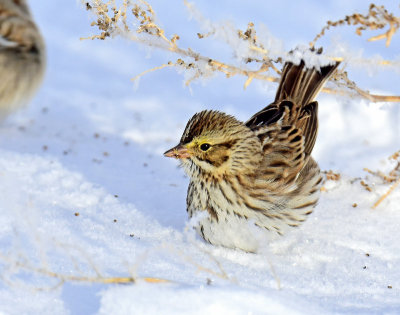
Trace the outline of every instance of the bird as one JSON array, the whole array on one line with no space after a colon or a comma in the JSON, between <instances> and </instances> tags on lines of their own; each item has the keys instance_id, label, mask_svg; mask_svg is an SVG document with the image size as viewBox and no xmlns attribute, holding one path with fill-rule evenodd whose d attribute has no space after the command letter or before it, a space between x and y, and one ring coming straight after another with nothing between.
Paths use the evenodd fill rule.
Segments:
<instances>
[{"instance_id":1,"label":"bird","mask_svg":"<svg viewBox=\"0 0 400 315\"><path fill-rule=\"evenodd\" d=\"M297 64L290 61L285 62L274 101L251 117L247 122L242 122L230 115L214 110L205 110L195 114L188 122L178 145L165 152L164 156L178 159L190 180L186 199L188 216L194 220L194 228L203 239L211 244L254 253L264 246L265 242L276 238L301 224L312 212L318 201L322 179L318 163L310 156L316 140L318 125L318 103L314 100L326 82L338 67L339 62L319 67L307 67L303 59Z\"/></svg>"},{"instance_id":2,"label":"bird","mask_svg":"<svg viewBox=\"0 0 400 315\"><path fill-rule=\"evenodd\" d=\"M29 101L40 85L44 75L46 59L45 44L42 36L32 16L26 0L0 0L0 120L4 120L9 114L18 109Z\"/></svg>"}]
</instances>

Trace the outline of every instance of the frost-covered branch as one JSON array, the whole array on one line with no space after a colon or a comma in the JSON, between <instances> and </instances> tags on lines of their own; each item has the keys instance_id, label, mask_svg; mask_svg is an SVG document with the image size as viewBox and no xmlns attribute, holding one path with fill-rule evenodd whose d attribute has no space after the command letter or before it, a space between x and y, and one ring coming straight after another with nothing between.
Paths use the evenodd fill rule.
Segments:
<instances>
[{"instance_id":1,"label":"frost-covered branch","mask_svg":"<svg viewBox=\"0 0 400 315\"><path fill-rule=\"evenodd\" d=\"M372 3L369 8L368 14L364 15L357 13L352 15L348 15L344 18L337 21L328 21L326 26L323 27L320 33L318 33L314 39L310 44L311 47L314 47L318 39L325 35L325 32L333 27L348 25L358 26L356 29L356 34L361 36L364 31L369 30L379 30L388 27L388 30L380 35L374 36L368 39L370 41L374 41L384 39L386 39L386 44L387 48L390 45L392 37L397 31L400 27L400 18L395 16L387 11L383 6L378 6Z\"/></svg>"},{"instance_id":2,"label":"frost-covered branch","mask_svg":"<svg viewBox=\"0 0 400 315\"><path fill-rule=\"evenodd\" d=\"M174 34L169 38L163 28L156 22L155 13L150 4L144 0L133 1L129 0L92 0L86 2L86 8L95 14L97 20L91 24L99 29L100 34L89 37L89 39L99 39L103 40L109 37L123 36L145 45L162 49L175 53L180 56L177 60L155 67L135 76L133 81L150 72L168 67L176 67L184 70L186 86L200 78L210 77L216 73L223 73L228 78L237 75L246 76L245 89L254 79L272 82L279 82L280 66L284 61L293 59L291 54L284 51L274 40L268 37L265 44L257 34L254 24L250 22L246 30L237 30L231 25L215 25L198 11L193 4L183 0L190 13L201 25L205 32L197 34L199 39L203 39L212 35L217 40L223 41L231 47L240 65L233 65L199 53L189 48L182 48L177 44L181 36ZM392 37L399 27L399 19L385 10L383 6L377 6L372 3L368 15L354 14L336 22L328 21L328 25L324 27L311 44L311 47L331 27L346 24L359 25L356 32L360 34L368 29L372 30L381 29L389 25L389 30L383 34L370 38L370 40L377 40L385 37L388 46ZM372 102L400 102L400 96L376 95L358 87L356 83L349 79L344 69L338 69L331 80L335 87L322 89L324 92L338 94L352 97L357 95L367 99ZM316 61L314 57L306 58L319 65L334 61L344 61L343 57L321 55ZM378 65L386 67L399 67L398 62L387 60L378 60ZM360 60L357 62L366 62L369 60Z\"/></svg>"}]
</instances>

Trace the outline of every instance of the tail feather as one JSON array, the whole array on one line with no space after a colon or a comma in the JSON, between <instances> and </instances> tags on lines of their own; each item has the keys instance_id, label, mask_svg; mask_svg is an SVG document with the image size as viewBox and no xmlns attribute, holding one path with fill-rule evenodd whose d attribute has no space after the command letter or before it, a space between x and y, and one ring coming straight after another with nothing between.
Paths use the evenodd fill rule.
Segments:
<instances>
[{"instance_id":1,"label":"tail feather","mask_svg":"<svg viewBox=\"0 0 400 315\"><path fill-rule=\"evenodd\" d=\"M290 113L285 118L287 123L295 124L301 116L305 117L309 117L317 114L317 103L306 110L308 105L313 102L319 92L340 63L338 62L332 65L322 66L319 71L315 68L306 68L303 59L298 66L290 62L286 62L283 69L279 86L276 94L275 101L252 116L245 124L249 127L253 129L273 123L280 119L282 115L284 107L288 107L291 102ZM299 126L303 123L300 120Z\"/></svg>"},{"instance_id":2,"label":"tail feather","mask_svg":"<svg viewBox=\"0 0 400 315\"><path fill-rule=\"evenodd\" d=\"M263 109L252 116L245 124L254 131L255 130L274 123L280 119L282 126L292 126L301 130L304 137L304 153L308 156L311 154L316 138L318 127L318 120L317 116L318 108L318 103L314 101L315 98L329 78L338 66L339 61L332 65L323 66L318 70L315 68L306 68L303 59L298 66L290 62L286 62L283 69L280 83L276 95L275 101Z\"/></svg>"},{"instance_id":3,"label":"tail feather","mask_svg":"<svg viewBox=\"0 0 400 315\"><path fill-rule=\"evenodd\" d=\"M291 100L301 107L303 107L313 101L322 88L325 83L340 63L336 62L334 65L322 66L319 71L315 68L306 68L303 59L298 66L290 62L286 63L283 69L280 84L277 91L275 99L275 103L285 100Z\"/></svg>"}]
</instances>

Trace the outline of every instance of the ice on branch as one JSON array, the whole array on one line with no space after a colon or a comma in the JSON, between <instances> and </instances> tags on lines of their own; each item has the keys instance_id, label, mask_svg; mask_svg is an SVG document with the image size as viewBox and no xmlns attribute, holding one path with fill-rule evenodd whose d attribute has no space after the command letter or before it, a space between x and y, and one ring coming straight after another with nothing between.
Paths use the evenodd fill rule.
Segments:
<instances>
[{"instance_id":1,"label":"ice on branch","mask_svg":"<svg viewBox=\"0 0 400 315\"><path fill-rule=\"evenodd\" d=\"M271 35L265 27L259 28L263 31L261 37L257 32L254 23L249 22L246 30L236 29L233 24L227 23L219 24L213 22L202 14L193 3L184 0L184 4L188 9L191 17L198 22L203 33L197 33L198 40L213 40L227 44L231 49L235 58L235 63L228 63L210 56L206 56L190 48L184 48L179 45L180 36L175 33L169 35L157 22L156 15L151 5L143 0L132 1L128 0L92 0L85 2L86 8L94 14L95 20L91 25L98 28L99 33L88 38L93 39L99 39L103 40L109 37L123 36L144 45L161 49L174 53L179 56L175 61L169 61L137 75L132 79L137 80L142 76L150 72L168 67L175 67L184 73L185 84L189 85L196 80L213 76L217 73L222 73L228 78L238 75L246 77L244 84L245 89L254 79L272 82L279 82L280 76L280 69L285 61L289 60L296 63L303 59L309 67L318 67L338 61L346 61L342 64L367 64L376 63L379 67L399 69L399 60L386 60L376 57L372 59L352 58L346 51L342 55L332 56L312 53L307 47L298 47L294 53L285 51L282 42ZM389 28L385 33L372 37L368 40L377 40L386 38L386 45L389 46L392 38L399 27L400 19L387 11L384 7L371 4L367 15L353 14L335 22L330 21L315 38L310 44L313 48L317 40L325 35L326 30L341 25L357 25L356 33L360 35L364 32ZM400 96L375 95L359 87L356 82L349 79L343 65L331 78L331 87L324 88L323 92L338 94L350 97L358 96L367 99L372 102L400 102Z\"/></svg>"}]
</instances>

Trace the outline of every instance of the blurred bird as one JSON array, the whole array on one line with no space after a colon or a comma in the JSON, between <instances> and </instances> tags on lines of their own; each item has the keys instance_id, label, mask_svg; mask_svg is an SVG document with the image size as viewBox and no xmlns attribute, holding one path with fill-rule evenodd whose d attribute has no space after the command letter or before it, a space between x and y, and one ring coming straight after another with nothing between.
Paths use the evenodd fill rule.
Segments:
<instances>
[{"instance_id":1,"label":"blurred bird","mask_svg":"<svg viewBox=\"0 0 400 315\"><path fill-rule=\"evenodd\" d=\"M44 42L40 33L31 15L27 4L25 0L0 0L0 120L4 119L7 115L29 101L39 86L43 77L45 66L45 51Z\"/></svg>"},{"instance_id":2,"label":"blurred bird","mask_svg":"<svg viewBox=\"0 0 400 315\"><path fill-rule=\"evenodd\" d=\"M313 100L339 64L324 66L319 69L306 67L303 60L298 66L288 61L284 66L280 82L274 102L253 116L245 124L222 112L206 110L196 114L189 120L178 145L164 153L165 156L179 159L190 180L187 197L187 210L190 217L200 214L196 228L199 234L207 241L212 244L254 252L259 248L260 230L268 235L277 234L282 235L288 228L300 225L313 210L318 200L322 180L319 167L310 155L316 139L318 125L317 114L318 103Z\"/></svg>"}]
</instances>

